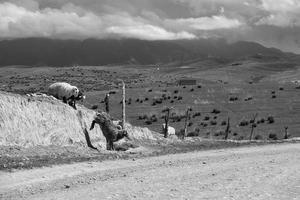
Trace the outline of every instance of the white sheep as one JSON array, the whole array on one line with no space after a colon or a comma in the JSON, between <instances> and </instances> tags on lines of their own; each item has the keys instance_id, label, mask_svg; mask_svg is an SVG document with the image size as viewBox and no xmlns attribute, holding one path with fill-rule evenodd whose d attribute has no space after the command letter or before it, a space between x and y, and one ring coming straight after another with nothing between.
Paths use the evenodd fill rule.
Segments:
<instances>
[{"instance_id":1,"label":"white sheep","mask_svg":"<svg viewBox=\"0 0 300 200\"><path fill-rule=\"evenodd\" d=\"M170 136L171 135L175 135L175 128L170 126L168 126L168 135ZM163 122L162 127L163 132L164 132L166 124L164 123Z\"/></svg>"},{"instance_id":2,"label":"white sheep","mask_svg":"<svg viewBox=\"0 0 300 200\"><path fill-rule=\"evenodd\" d=\"M67 103L75 109L76 109L75 102L77 100L83 99L85 98L83 95L76 86L73 86L68 83L62 82L58 82L51 84L48 89L48 94L53 96L58 99L63 100L64 103Z\"/></svg>"}]
</instances>

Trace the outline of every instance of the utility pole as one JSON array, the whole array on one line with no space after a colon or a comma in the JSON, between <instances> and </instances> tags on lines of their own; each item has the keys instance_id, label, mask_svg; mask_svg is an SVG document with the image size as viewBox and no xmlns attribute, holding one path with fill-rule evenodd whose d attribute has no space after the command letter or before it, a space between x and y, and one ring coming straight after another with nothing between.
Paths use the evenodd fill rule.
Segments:
<instances>
[{"instance_id":1,"label":"utility pole","mask_svg":"<svg viewBox=\"0 0 300 200\"><path fill-rule=\"evenodd\" d=\"M122 126L123 130L125 129L125 125L126 113L125 114L126 101L125 86L125 84L123 80L122 83Z\"/></svg>"}]
</instances>

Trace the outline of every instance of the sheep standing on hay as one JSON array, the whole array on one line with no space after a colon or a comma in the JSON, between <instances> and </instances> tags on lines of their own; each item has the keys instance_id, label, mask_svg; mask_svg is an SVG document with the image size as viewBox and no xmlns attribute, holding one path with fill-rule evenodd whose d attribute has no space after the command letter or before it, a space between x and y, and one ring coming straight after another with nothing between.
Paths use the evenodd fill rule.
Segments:
<instances>
[{"instance_id":1,"label":"sheep standing on hay","mask_svg":"<svg viewBox=\"0 0 300 200\"><path fill-rule=\"evenodd\" d=\"M167 134L168 136L173 135L175 135L175 128L174 128L170 126L168 126L168 130ZM163 122L162 127L163 132L164 132L166 124L164 123Z\"/></svg>"},{"instance_id":2,"label":"sheep standing on hay","mask_svg":"<svg viewBox=\"0 0 300 200\"><path fill-rule=\"evenodd\" d=\"M126 130L124 130L120 129L120 126L114 124L110 117L107 113L103 112L99 113L97 113L97 114L92 122L90 129L91 130L93 129L96 123L99 124L100 127L106 139L107 149L108 150L114 150L114 146L113 142L119 141L121 139L125 137L129 139L130 139Z\"/></svg>"},{"instance_id":3,"label":"sheep standing on hay","mask_svg":"<svg viewBox=\"0 0 300 200\"><path fill-rule=\"evenodd\" d=\"M81 91L76 87L64 82L56 82L49 86L48 90L48 94L53 96L58 99L63 100L64 103L67 103L75 109L77 109L76 108L75 104L76 100L80 100L85 98L85 97Z\"/></svg>"}]
</instances>

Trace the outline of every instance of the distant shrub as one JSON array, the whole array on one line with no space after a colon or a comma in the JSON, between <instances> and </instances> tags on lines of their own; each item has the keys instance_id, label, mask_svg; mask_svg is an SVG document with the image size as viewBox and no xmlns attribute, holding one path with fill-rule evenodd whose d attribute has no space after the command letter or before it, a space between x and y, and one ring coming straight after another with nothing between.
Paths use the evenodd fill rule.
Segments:
<instances>
[{"instance_id":1,"label":"distant shrub","mask_svg":"<svg viewBox=\"0 0 300 200\"><path fill-rule=\"evenodd\" d=\"M258 134L259 135L257 135L253 138L256 140L262 140L264 138L262 136Z\"/></svg>"},{"instance_id":2,"label":"distant shrub","mask_svg":"<svg viewBox=\"0 0 300 200\"><path fill-rule=\"evenodd\" d=\"M202 88L202 86L200 85L198 85L197 88Z\"/></svg>"},{"instance_id":3,"label":"distant shrub","mask_svg":"<svg viewBox=\"0 0 300 200\"><path fill-rule=\"evenodd\" d=\"M182 100L184 98L182 96L178 96L177 100Z\"/></svg>"},{"instance_id":4,"label":"distant shrub","mask_svg":"<svg viewBox=\"0 0 300 200\"><path fill-rule=\"evenodd\" d=\"M214 110L210 113L217 114L221 113L221 111L217 109L212 109Z\"/></svg>"},{"instance_id":5,"label":"distant shrub","mask_svg":"<svg viewBox=\"0 0 300 200\"><path fill-rule=\"evenodd\" d=\"M179 97L175 96L172 98L176 99Z\"/></svg>"},{"instance_id":6,"label":"distant shrub","mask_svg":"<svg viewBox=\"0 0 300 200\"><path fill-rule=\"evenodd\" d=\"M205 116L204 119L206 121L207 121L211 118L209 116Z\"/></svg>"},{"instance_id":7,"label":"distant shrub","mask_svg":"<svg viewBox=\"0 0 300 200\"><path fill-rule=\"evenodd\" d=\"M139 102L141 100L138 98L137 97L136 102Z\"/></svg>"},{"instance_id":8,"label":"distant shrub","mask_svg":"<svg viewBox=\"0 0 300 200\"><path fill-rule=\"evenodd\" d=\"M202 115L201 114L200 112L196 112L191 116L194 118Z\"/></svg>"},{"instance_id":9,"label":"distant shrub","mask_svg":"<svg viewBox=\"0 0 300 200\"><path fill-rule=\"evenodd\" d=\"M229 101L237 101L238 99L238 97L231 97L230 96Z\"/></svg>"},{"instance_id":10,"label":"distant shrub","mask_svg":"<svg viewBox=\"0 0 300 200\"><path fill-rule=\"evenodd\" d=\"M191 131L193 132L188 132L187 135L189 137L196 137L200 136L199 132Z\"/></svg>"},{"instance_id":11,"label":"distant shrub","mask_svg":"<svg viewBox=\"0 0 300 200\"><path fill-rule=\"evenodd\" d=\"M194 88L191 88L190 91L193 92L194 90Z\"/></svg>"},{"instance_id":12,"label":"distant shrub","mask_svg":"<svg viewBox=\"0 0 300 200\"><path fill-rule=\"evenodd\" d=\"M217 116L214 116L213 119L217 119Z\"/></svg>"},{"instance_id":13,"label":"distant shrub","mask_svg":"<svg viewBox=\"0 0 300 200\"><path fill-rule=\"evenodd\" d=\"M143 100L148 101L150 99L147 97Z\"/></svg>"},{"instance_id":14,"label":"distant shrub","mask_svg":"<svg viewBox=\"0 0 300 200\"><path fill-rule=\"evenodd\" d=\"M211 123L210 124L214 126L215 125L217 125L217 121L213 120L209 122Z\"/></svg>"},{"instance_id":15,"label":"distant shrub","mask_svg":"<svg viewBox=\"0 0 300 200\"><path fill-rule=\"evenodd\" d=\"M178 92L178 90L174 90L174 94L177 94Z\"/></svg>"},{"instance_id":16,"label":"distant shrub","mask_svg":"<svg viewBox=\"0 0 300 200\"><path fill-rule=\"evenodd\" d=\"M150 89L149 88L148 92L152 92L154 90Z\"/></svg>"},{"instance_id":17,"label":"distant shrub","mask_svg":"<svg viewBox=\"0 0 300 200\"><path fill-rule=\"evenodd\" d=\"M147 115L145 114L146 115L142 115L138 116L138 120L143 120L147 119Z\"/></svg>"},{"instance_id":18,"label":"distant shrub","mask_svg":"<svg viewBox=\"0 0 300 200\"><path fill-rule=\"evenodd\" d=\"M188 127L191 127L193 124L193 122L189 122L188 125Z\"/></svg>"},{"instance_id":19,"label":"distant shrub","mask_svg":"<svg viewBox=\"0 0 300 200\"><path fill-rule=\"evenodd\" d=\"M237 136L239 134L235 132L234 131L233 136Z\"/></svg>"},{"instance_id":20,"label":"distant shrub","mask_svg":"<svg viewBox=\"0 0 300 200\"><path fill-rule=\"evenodd\" d=\"M271 124L275 122L275 121L273 116L269 116L267 119L268 123Z\"/></svg>"},{"instance_id":21,"label":"distant shrub","mask_svg":"<svg viewBox=\"0 0 300 200\"><path fill-rule=\"evenodd\" d=\"M282 87L280 87L279 90L281 90L281 91L285 89Z\"/></svg>"},{"instance_id":22,"label":"distant shrub","mask_svg":"<svg viewBox=\"0 0 300 200\"><path fill-rule=\"evenodd\" d=\"M152 121L150 120L146 120L145 123L147 125L151 125L152 123Z\"/></svg>"},{"instance_id":23,"label":"distant shrub","mask_svg":"<svg viewBox=\"0 0 300 200\"><path fill-rule=\"evenodd\" d=\"M94 110L97 109L98 109L98 105L94 105L90 108Z\"/></svg>"},{"instance_id":24,"label":"distant shrub","mask_svg":"<svg viewBox=\"0 0 300 200\"><path fill-rule=\"evenodd\" d=\"M276 140L278 139L277 135L274 133L270 133L269 135L269 139Z\"/></svg>"},{"instance_id":25,"label":"distant shrub","mask_svg":"<svg viewBox=\"0 0 300 200\"><path fill-rule=\"evenodd\" d=\"M187 86L183 86L184 90L186 87Z\"/></svg>"},{"instance_id":26,"label":"distant shrub","mask_svg":"<svg viewBox=\"0 0 300 200\"><path fill-rule=\"evenodd\" d=\"M240 122L239 125L240 126L248 126L249 124L249 122L245 120L244 120Z\"/></svg>"},{"instance_id":27,"label":"distant shrub","mask_svg":"<svg viewBox=\"0 0 300 200\"><path fill-rule=\"evenodd\" d=\"M214 133L214 136L217 136L215 137L225 135L225 132L223 131L218 131Z\"/></svg>"},{"instance_id":28,"label":"distant shrub","mask_svg":"<svg viewBox=\"0 0 300 200\"><path fill-rule=\"evenodd\" d=\"M227 125L227 122L225 120L221 122L221 126L223 126Z\"/></svg>"},{"instance_id":29,"label":"distant shrub","mask_svg":"<svg viewBox=\"0 0 300 200\"><path fill-rule=\"evenodd\" d=\"M109 91L109 94L116 94L116 91Z\"/></svg>"},{"instance_id":30,"label":"distant shrub","mask_svg":"<svg viewBox=\"0 0 300 200\"><path fill-rule=\"evenodd\" d=\"M171 99L171 96L168 96L167 99Z\"/></svg>"},{"instance_id":31,"label":"distant shrub","mask_svg":"<svg viewBox=\"0 0 300 200\"><path fill-rule=\"evenodd\" d=\"M171 100L170 103L174 103L174 100Z\"/></svg>"},{"instance_id":32,"label":"distant shrub","mask_svg":"<svg viewBox=\"0 0 300 200\"><path fill-rule=\"evenodd\" d=\"M272 91L271 94L275 94L275 91Z\"/></svg>"}]
</instances>

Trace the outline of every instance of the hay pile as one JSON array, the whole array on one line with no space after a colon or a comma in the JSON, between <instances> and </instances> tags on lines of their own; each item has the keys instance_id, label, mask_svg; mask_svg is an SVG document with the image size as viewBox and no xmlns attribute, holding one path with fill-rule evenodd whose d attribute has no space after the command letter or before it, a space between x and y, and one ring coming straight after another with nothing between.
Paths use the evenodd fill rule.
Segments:
<instances>
[{"instance_id":1,"label":"hay pile","mask_svg":"<svg viewBox=\"0 0 300 200\"><path fill-rule=\"evenodd\" d=\"M71 107L54 98L43 95L34 95L24 96L0 91L0 145L10 146L13 145L27 147L39 145L58 145L62 146L71 145L87 145L84 133L85 127L88 130L95 114L95 112L79 105L77 110L75 110ZM129 135L137 140L156 140L149 129L134 127L127 124ZM95 129L89 132L90 138L93 145L99 148L106 149L106 142L99 126L96 126Z\"/></svg>"}]
</instances>

